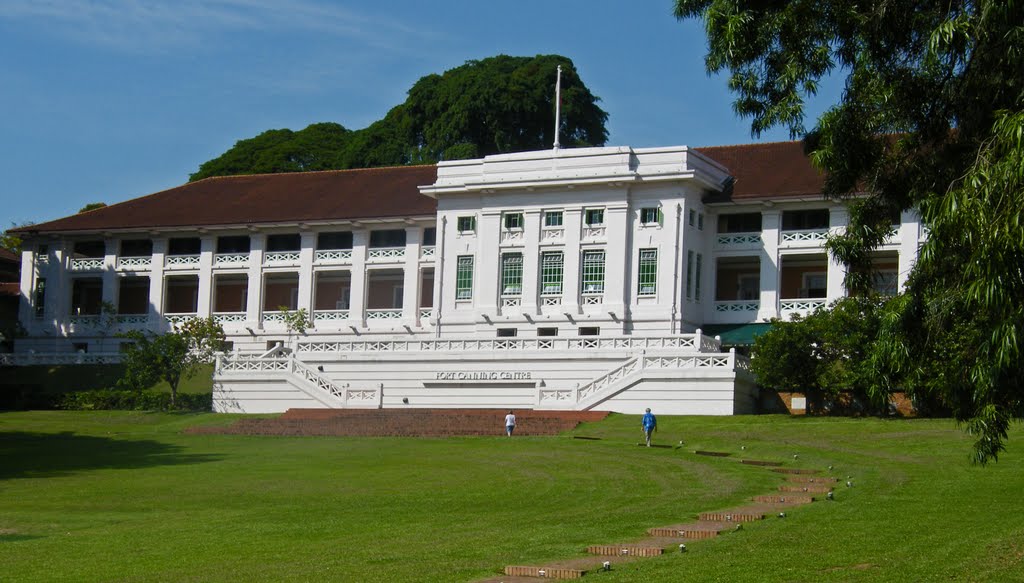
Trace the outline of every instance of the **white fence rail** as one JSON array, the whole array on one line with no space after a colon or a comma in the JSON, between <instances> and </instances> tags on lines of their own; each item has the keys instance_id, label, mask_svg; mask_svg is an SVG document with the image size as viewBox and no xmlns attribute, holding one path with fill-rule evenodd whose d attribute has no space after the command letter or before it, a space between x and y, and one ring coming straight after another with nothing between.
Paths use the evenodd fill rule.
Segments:
<instances>
[{"instance_id":1,"label":"white fence rail","mask_svg":"<svg viewBox=\"0 0 1024 583\"><path fill-rule=\"evenodd\" d=\"M478 351L591 350L636 350L659 349L685 349L703 352L715 352L720 350L720 343L713 338L702 334L687 334L683 335L656 337L606 337L491 339L411 340L345 341L302 341L298 343L298 351L310 353L355 352L455 352Z\"/></svg>"}]
</instances>

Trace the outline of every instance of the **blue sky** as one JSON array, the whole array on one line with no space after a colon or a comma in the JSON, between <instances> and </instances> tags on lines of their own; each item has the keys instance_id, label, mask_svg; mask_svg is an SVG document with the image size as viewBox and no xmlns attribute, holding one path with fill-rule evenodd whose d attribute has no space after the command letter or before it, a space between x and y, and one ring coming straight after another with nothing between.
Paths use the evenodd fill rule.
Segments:
<instances>
[{"instance_id":1,"label":"blue sky","mask_svg":"<svg viewBox=\"0 0 1024 583\"><path fill-rule=\"evenodd\" d=\"M521 0L517 2L422 1L232 0L0 0L0 200L0 229L25 221L40 222L72 214L89 202L114 203L182 184L199 165L244 139L271 128L300 129L313 122L334 121L352 129L364 128L404 100L406 91L423 75L442 72L470 60L496 55L560 54L572 58L582 78L609 114L609 145L650 146L680 145L701 146L752 142L748 122L734 116L725 76L708 77L704 69L706 41L701 22L674 20L671 0ZM814 117L839 95L838 83L828 83L808 111ZM758 141L788 140L785 129L764 133Z\"/></svg>"}]
</instances>

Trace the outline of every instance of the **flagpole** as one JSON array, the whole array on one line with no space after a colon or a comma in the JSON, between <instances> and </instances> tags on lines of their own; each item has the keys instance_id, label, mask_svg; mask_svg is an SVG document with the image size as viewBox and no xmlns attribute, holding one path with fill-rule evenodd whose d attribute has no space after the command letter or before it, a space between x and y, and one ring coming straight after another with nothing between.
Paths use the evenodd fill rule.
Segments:
<instances>
[{"instance_id":1,"label":"flagpole","mask_svg":"<svg viewBox=\"0 0 1024 583\"><path fill-rule=\"evenodd\" d=\"M556 109L554 135L554 145L553 143L554 150L558 150L560 147L559 137L560 129L560 107L561 103L560 92L561 68L560 64L557 68L556 91Z\"/></svg>"}]
</instances>

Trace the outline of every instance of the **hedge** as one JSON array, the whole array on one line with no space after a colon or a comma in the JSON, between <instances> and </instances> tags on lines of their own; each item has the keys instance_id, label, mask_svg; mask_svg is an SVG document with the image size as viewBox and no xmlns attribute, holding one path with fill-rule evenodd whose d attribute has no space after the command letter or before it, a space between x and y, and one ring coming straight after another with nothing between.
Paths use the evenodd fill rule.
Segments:
<instances>
[{"instance_id":1,"label":"hedge","mask_svg":"<svg viewBox=\"0 0 1024 583\"><path fill-rule=\"evenodd\" d=\"M172 410L170 401L171 397L170 393L149 390L139 391L120 389L98 389L64 394L57 404L57 408L67 410L124 410L147 411L167 411ZM212 395L208 393L202 394L178 393L174 410L183 411L212 411Z\"/></svg>"}]
</instances>

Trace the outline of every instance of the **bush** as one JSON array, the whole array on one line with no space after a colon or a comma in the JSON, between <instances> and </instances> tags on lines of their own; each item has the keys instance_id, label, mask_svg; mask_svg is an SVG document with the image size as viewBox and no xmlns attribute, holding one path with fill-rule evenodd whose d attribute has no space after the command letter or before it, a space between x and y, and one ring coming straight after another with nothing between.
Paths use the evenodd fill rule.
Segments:
<instances>
[{"instance_id":1,"label":"bush","mask_svg":"<svg viewBox=\"0 0 1024 583\"><path fill-rule=\"evenodd\" d=\"M174 407L171 407L171 397L169 393L154 391L139 391L120 389L100 389L65 394L57 404L57 408L65 410L122 410L145 411L212 411L212 394L179 394Z\"/></svg>"}]
</instances>

